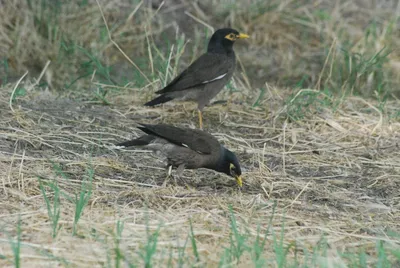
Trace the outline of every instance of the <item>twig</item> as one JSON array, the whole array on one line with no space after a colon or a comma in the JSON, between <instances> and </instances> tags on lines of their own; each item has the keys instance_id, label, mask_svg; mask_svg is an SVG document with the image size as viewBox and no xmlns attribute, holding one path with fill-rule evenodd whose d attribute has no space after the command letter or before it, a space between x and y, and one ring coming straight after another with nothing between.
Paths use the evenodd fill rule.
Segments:
<instances>
[{"instance_id":1,"label":"twig","mask_svg":"<svg viewBox=\"0 0 400 268\"><path fill-rule=\"evenodd\" d=\"M332 51L334 46L336 43L336 38L335 38L332 43L331 47L330 48L327 56L322 69L319 76L318 81L316 85L316 87L319 91L320 89L320 85L323 73L324 73L325 69L330 57Z\"/></svg>"},{"instance_id":2,"label":"twig","mask_svg":"<svg viewBox=\"0 0 400 268\"><path fill-rule=\"evenodd\" d=\"M12 112L14 113L14 110L12 106L12 102L16 91L19 85L24 78L28 73L28 71L26 71L24 75L18 80L12 92L9 102L9 106Z\"/></svg>"},{"instance_id":3,"label":"twig","mask_svg":"<svg viewBox=\"0 0 400 268\"><path fill-rule=\"evenodd\" d=\"M35 86L39 84L39 83L46 71L48 67L51 62L49 59L46 64L42 70L42 71L39 76L37 80L36 78L35 84L34 82L27 90L28 92L32 90Z\"/></svg>"},{"instance_id":4,"label":"twig","mask_svg":"<svg viewBox=\"0 0 400 268\"><path fill-rule=\"evenodd\" d=\"M292 206L297 200L301 195L307 188L308 186L311 182L310 180L305 186L290 204L285 207L284 209L288 209L287 208Z\"/></svg>"},{"instance_id":5,"label":"twig","mask_svg":"<svg viewBox=\"0 0 400 268\"><path fill-rule=\"evenodd\" d=\"M185 11L186 16L187 15L197 22L205 26L211 30L213 32L214 32L214 28L213 27L202 20L194 16L194 15L187 11Z\"/></svg>"},{"instance_id":6,"label":"twig","mask_svg":"<svg viewBox=\"0 0 400 268\"><path fill-rule=\"evenodd\" d=\"M286 176L286 157L285 159L286 153L286 131L288 118L287 120L287 117L283 125L283 145L282 162L282 166L283 172Z\"/></svg>"},{"instance_id":7,"label":"twig","mask_svg":"<svg viewBox=\"0 0 400 268\"><path fill-rule=\"evenodd\" d=\"M119 46L113 39L111 33L110 33L106 18L105 17L102 9L100 4L98 0L96 0L96 2L98 6L102 16L102 18L106 27L107 32L110 40L112 43L121 53L139 72L149 83L151 82L148 78L135 63L131 60ZM143 1L139 3L139 7L143 2ZM135 9L136 10L139 8Z\"/></svg>"}]
</instances>

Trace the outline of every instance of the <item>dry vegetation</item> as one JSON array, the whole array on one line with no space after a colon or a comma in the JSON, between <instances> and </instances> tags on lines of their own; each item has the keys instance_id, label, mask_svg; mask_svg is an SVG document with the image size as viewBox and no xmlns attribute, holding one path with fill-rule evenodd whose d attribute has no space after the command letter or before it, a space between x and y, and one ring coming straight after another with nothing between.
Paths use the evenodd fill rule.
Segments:
<instances>
[{"instance_id":1,"label":"dry vegetation","mask_svg":"<svg viewBox=\"0 0 400 268\"><path fill-rule=\"evenodd\" d=\"M400 258L400 122L399 117L400 55L399 6L397 1L259 1L167 1L159 8L158 1L101 1L103 18L96 1L73 1L69 4L40 0L0 1L0 164L0 266L50 267L59 266L86 267L154 266L239 267L359 267L398 267ZM185 171L184 180L162 187L166 172L149 152L141 150L121 150L113 147L114 143L141 134L135 128L135 122L162 122L195 128L197 116L192 104L173 103L152 109L141 106L153 93L203 51L211 26L216 28L227 25L251 34L252 39L235 47L241 63L234 80L217 98L228 102L213 105L205 110L205 128L239 155L244 171L244 187L239 191L231 178L205 170ZM104 18L112 35L110 41Z\"/></svg>"}]
</instances>

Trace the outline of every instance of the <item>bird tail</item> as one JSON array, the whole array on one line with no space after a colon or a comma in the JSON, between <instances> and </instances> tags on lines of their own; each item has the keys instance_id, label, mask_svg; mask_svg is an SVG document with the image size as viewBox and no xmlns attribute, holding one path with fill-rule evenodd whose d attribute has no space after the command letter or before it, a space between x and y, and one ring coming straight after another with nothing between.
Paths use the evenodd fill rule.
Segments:
<instances>
[{"instance_id":1,"label":"bird tail","mask_svg":"<svg viewBox=\"0 0 400 268\"><path fill-rule=\"evenodd\" d=\"M174 98L169 97L165 95L161 95L156 98L144 104L146 106L153 106L167 102L173 99Z\"/></svg>"},{"instance_id":2,"label":"bird tail","mask_svg":"<svg viewBox=\"0 0 400 268\"><path fill-rule=\"evenodd\" d=\"M153 141L155 137L149 135L145 135L143 136L133 140L127 141L120 143L116 144L116 146L126 147L135 146L143 146L147 145Z\"/></svg>"}]
</instances>

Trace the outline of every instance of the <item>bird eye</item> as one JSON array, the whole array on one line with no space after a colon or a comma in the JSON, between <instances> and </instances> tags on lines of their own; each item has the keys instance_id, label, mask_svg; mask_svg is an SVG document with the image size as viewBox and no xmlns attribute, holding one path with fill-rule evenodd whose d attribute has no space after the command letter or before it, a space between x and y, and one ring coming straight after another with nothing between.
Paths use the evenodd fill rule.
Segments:
<instances>
[{"instance_id":1,"label":"bird eye","mask_svg":"<svg viewBox=\"0 0 400 268\"><path fill-rule=\"evenodd\" d=\"M230 169L231 171L235 171L236 167L235 168L234 164L230 163Z\"/></svg>"}]
</instances>

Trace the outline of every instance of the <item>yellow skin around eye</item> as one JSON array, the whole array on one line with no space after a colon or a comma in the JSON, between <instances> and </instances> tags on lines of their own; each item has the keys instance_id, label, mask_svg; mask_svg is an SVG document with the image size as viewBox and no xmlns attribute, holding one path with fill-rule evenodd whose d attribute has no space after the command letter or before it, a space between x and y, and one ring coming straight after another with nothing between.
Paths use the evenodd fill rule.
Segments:
<instances>
[{"instance_id":1,"label":"yellow skin around eye","mask_svg":"<svg viewBox=\"0 0 400 268\"><path fill-rule=\"evenodd\" d=\"M233 41L237 40L237 36L231 33L231 34L226 35L225 38L230 40Z\"/></svg>"},{"instance_id":2,"label":"yellow skin around eye","mask_svg":"<svg viewBox=\"0 0 400 268\"><path fill-rule=\"evenodd\" d=\"M249 36L245 34L241 33L237 35L232 33L231 33L227 35L226 34L225 38L232 41L236 41L238 39L244 39L249 38Z\"/></svg>"}]
</instances>

